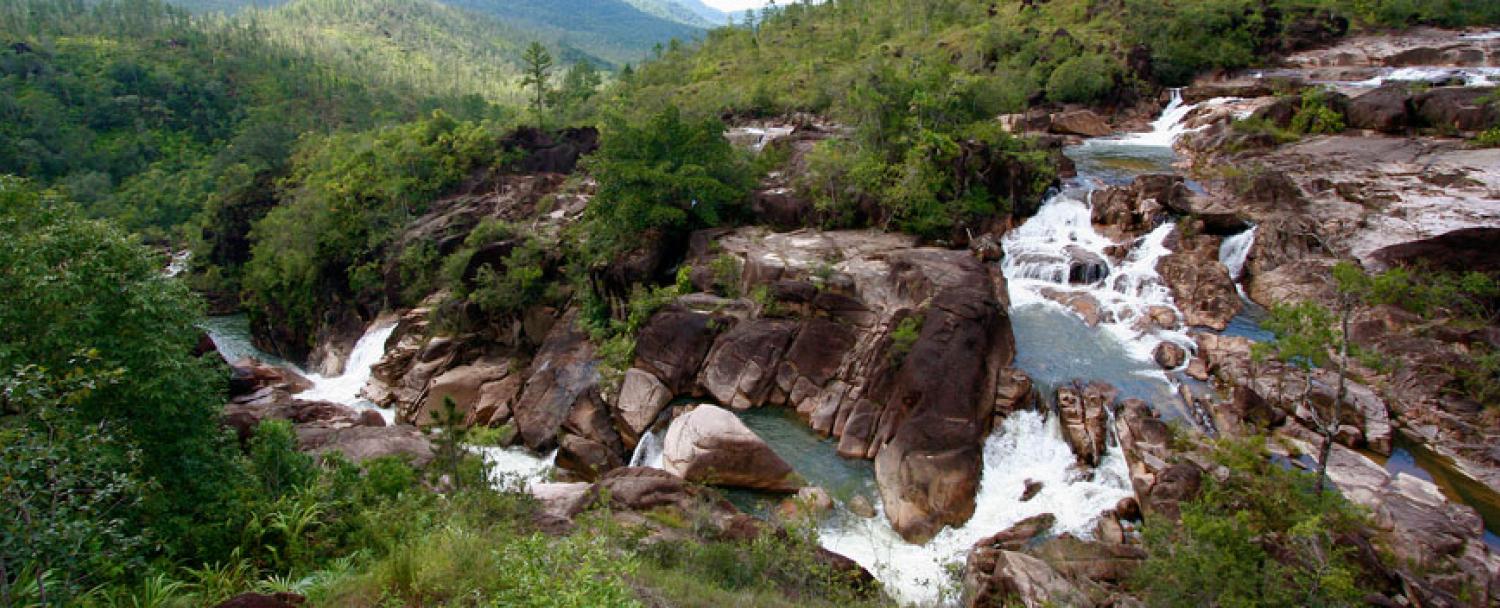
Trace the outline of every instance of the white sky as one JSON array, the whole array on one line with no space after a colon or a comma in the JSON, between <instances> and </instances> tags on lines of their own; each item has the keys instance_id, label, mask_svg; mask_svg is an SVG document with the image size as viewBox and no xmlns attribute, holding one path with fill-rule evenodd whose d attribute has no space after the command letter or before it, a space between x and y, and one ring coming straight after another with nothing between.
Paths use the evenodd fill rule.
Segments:
<instances>
[{"instance_id":1,"label":"white sky","mask_svg":"<svg viewBox=\"0 0 1500 608\"><path fill-rule=\"evenodd\" d=\"M766 4L766 0L703 0L704 3L722 11L731 12L739 12L749 8L758 8Z\"/></svg>"}]
</instances>

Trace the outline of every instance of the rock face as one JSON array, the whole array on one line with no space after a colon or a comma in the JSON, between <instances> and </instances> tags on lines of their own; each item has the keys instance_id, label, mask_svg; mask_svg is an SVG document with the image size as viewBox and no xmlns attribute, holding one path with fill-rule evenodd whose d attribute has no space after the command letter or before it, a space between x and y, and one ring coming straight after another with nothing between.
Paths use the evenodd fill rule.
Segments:
<instances>
[{"instance_id":1,"label":"rock face","mask_svg":"<svg viewBox=\"0 0 1500 608\"><path fill-rule=\"evenodd\" d=\"M790 466L783 460L761 439L728 410L711 405L700 405L692 411L677 418L666 433L663 450L663 463L666 470L689 481L778 492L794 492L804 485Z\"/></svg>"},{"instance_id":2,"label":"rock face","mask_svg":"<svg viewBox=\"0 0 1500 608\"><path fill-rule=\"evenodd\" d=\"M1067 135L1076 135L1086 137L1099 137L1109 135L1113 130L1105 119L1089 110L1075 110L1054 114L1051 118L1049 132Z\"/></svg>"},{"instance_id":3,"label":"rock face","mask_svg":"<svg viewBox=\"0 0 1500 608\"><path fill-rule=\"evenodd\" d=\"M760 228L704 231L694 235L686 264L699 289L749 293L763 287L770 301L757 303L696 293L662 309L645 324L638 339L635 371L626 375L628 398L614 415L624 435L638 433L662 399L662 390L643 373L657 380L672 396L710 396L725 407L741 409L770 405L793 407L816 431L837 438L840 455L874 459L887 513L901 533L915 539L927 538L945 524L965 521L972 511L981 458L980 445L991 424L999 373L1013 359L1014 343L1004 309L1002 276L963 251L916 247L910 236L862 231L773 233ZM891 335L906 318L918 321L921 329L903 352L894 354ZM713 269L726 256L734 262L737 277L717 277Z\"/></svg>"},{"instance_id":4,"label":"rock face","mask_svg":"<svg viewBox=\"0 0 1500 608\"><path fill-rule=\"evenodd\" d=\"M1157 262L1157 272L1172 290L1174 300L1183 314L1188 325L1210 328L1222 332L1243 306L1229 271L1218 259L1220 239L1214 236L1199 234L1189 237L1179 232L1168 244L1174 251Z\"/></svg>"},{"instance_id":5,"label":"rock face","mask_svg":"<svg viewBox=\"0 0 1500 608\"><path fill-rule=\"evenodd\" d=\"M301 425L296 427L299 450L317 454L336 452L355 463L388 456L401 456L415 466L424 466L433 459L434 453L431 443L417 428L409 426L365 427L332 427L320 425Z\"/></svg>"},{"instance_id":6,"label":"rock face","mask_svg":"<svg viewBox=\"0 0 1500 608\"><path fill-rule=\"evenodd\" d=\"M1057 409L1061 419L1064 437L1081 464L1090 467L1097 466L1104 454L1108 439L1108 410L1111 406L1116 392L1113 388L1101 383L1092 383L1086 386L1059 387L1056 394Z\"/></svg>"},{"instance_id":7,"label":"rock face","mask_svg":"<svg viewBox=\"0 0 1500 608\"><path fill-rule=\"evenodd\" d=\"M1441 129L1449 129L1461 132L1483 131L1500 123L1500 105L1491 101L1494 89L1477 87L1442 87L1429 90L1416 96L1412 102L1417 116L1426 124Z\"/></svg>"},{"instance_id":8,"label":"rock face","mask_svg":"<svg viewBox=\"0 0 1500 608\"><path fill-rule=\"evenodd\" d=\"M543 451L558 445L558 433L576 406L586 402L599 404L598 390L599 376L594 358L594 347L585 334L575 326L576 313L568 313L557 323L536 355L528 372L523 391L514 408L514 419L522 441L532 450Z\"/></svg>"},{"instance_id":9,"label":"rock face","mask_svg":"<svg viewBox=\"0 0 1500 608\"><path fill-rule=\"evenodd\" d=\"M1352 99L1349 104L1346 118L1349 128L1366 129L1390 133L1401 133L1411 126L1411 110L1412 96L1406 86L1398 84L1383 86Z\"/></svg>"}]
</instances>

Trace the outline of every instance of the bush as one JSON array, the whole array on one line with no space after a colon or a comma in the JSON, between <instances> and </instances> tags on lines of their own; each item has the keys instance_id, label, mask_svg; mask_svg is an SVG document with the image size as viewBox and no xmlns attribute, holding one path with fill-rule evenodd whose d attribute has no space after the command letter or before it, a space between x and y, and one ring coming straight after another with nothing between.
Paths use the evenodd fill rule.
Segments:
<instances>
[{"instance_id":1,"label":"bush","mask_svg":"<svg viewBox=\"0 0 1500 608\"><path fill-rule=\"evenodd\" d=\"M888 355L893 367L899 368L916 343L920 336L925 317L915 315L904 318L890 334L891 343Z\"/></svg>"},{"instance_id":2,"label":"bush","mask_svg":"<svg viewBox=\"0 0 1500 608\"><path fill-rule=\"evenodd\" d=\"M1336 109L1332 107L1327 93L1319 91L1304 94L1301 106L1294 115L1289 125L1289 129L1294 133L1303 134L1336 134L1345 130L1345 120L1343 114Z\"/></svg>"},{"instance_id":3,"label":"bush","mask_svg":"<svg viewBox=\"0 0 1500 608\"><path fill-rule=\"evenodd\" d=\"M268 419L261 422L255 429L250 451L250 468L266 495L273 499L302 490L317 478L317 469L312 457L297 451L297 440L290 421Z\"/></svg>"},{"instance_id":4,"label":"bush","mask_svg":"<svg viewBox=\"0 0 1500 608\"><path fill-rule=\"evenodd\" d=\"M1053 101L1065 103L1088 103L1100 100L1106 96L1113 90L1117 69L1113 61L1101 55L1089 54L1070 58L1058 65L1053 71L1047 82L1046 89L1048 98Z\"/></svg>"},{"instance_id":5,"label":"bush","mask_svg":"<svg viewBox=\"0 0 1500 608\"><path fill-rule=\"evenodd\" d=\"M1360 571L1349 558L1350 547L1342 540L1343 535L1358 534L1365 516L1336 492L1317 492L1314 476L1281 466L1268 458L1263 438L1218 441L1214 447L1214 460L1231 471L1225 482L1206 475L1200 496L1183 504L1180 526L1164 518L1148 519L1144 537L1148 556L1130 582L1148 605L1169 607L1226 606L1358 606L1362 597Z\"/></svg>"}]
</instances>

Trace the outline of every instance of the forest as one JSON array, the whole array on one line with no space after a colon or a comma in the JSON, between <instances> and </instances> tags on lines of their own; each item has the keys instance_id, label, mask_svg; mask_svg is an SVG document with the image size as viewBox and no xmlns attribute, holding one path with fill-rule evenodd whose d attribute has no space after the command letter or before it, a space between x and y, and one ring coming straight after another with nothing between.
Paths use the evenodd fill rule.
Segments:
<instances>
[{"instance_id":1,"label":"forest","mask_svg":"<svg viewBox=\"0 0 1500 608\"><path fill-rule=\"evenodd\" d=\"M807 227L895 232L933 249L967 247L973 235L1024 222L1060 184L1060 146L1005 130L994 118L1050 105L1122 111L1209 72L1249 68L1353 32L1500 24L1500 3L1472 0L1152 0L1019 2L864 0L785 3L726 27L698 3L417 0L162 3L158 0L11 0L0 6L0 547L0 606L213 606L245 592L298 594L317 606L893 606L874 581L851 575L820 548L817 522L792 514L746 540L713 520L722 498L693 489L693 507L644 514L667 541L620 524L608 494L560 533L524 488L493 483L474 447L510 445L506 429L469 425L461 412L434 412L425 426L435 457L423 467L394 456L358 462L300 451L293 423L267 419L243 437L220 424L233 370L200 347L206 314L244 313L264 349L300 363L337 324L420 307L435 309L433 328L499 345L536 310L575 310L610 395L636 359L637 337L652 316L701 289L791 318L768 288L742 294L734 259L707 269L685 263L695 232L756 224L752 193L788 160L785 149L752 154L723 138L732 123L811 115L849 128L810 147L788 189L812 202ZM1362 605L1363 557L1337 543L1360 530L1368 514L1304 474L1270 464L1266 439L1224 440L1204 449L1218 472L1172 525L1147 524L1142 541L1150 555L1121 588L1155 606ZM414 222L528 170L527 133L562 141L588 130L598 143L527 218L476 222L455 239L408 239ZM1359 293L1377 305L1473 301L1452 315L1477 328L1493 322L1489 276L1395 273ZM895 368L927 329L913 316L892 331ZM192 251L189 271L167 278L164 251ZM1491 401L1487 378L1468 374L1459 381ZM1292 555L1268 552L1263 538L1287 539ZM554 205L573 221L557 228L543 221ZM571 217L562 200L577 195L588 201ZM1328 336L1304 361L1323 356L1335 342Z\"/></svg>"}]
</instances>

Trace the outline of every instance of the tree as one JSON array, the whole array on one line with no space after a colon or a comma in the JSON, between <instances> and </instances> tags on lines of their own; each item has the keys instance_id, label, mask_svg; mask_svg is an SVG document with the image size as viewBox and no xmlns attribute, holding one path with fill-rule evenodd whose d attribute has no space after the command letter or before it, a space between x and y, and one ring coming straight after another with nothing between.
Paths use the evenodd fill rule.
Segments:
<instances>
[{"instance_id":1,"label":"tree","mask_svg":"<svg viewBox=\"0 0 1500 608\"><path fill-rule=\"evenodd\" d=\"M571 66L565 74L560 89L556 91L554 105L565 120L575 119L583 113L583 108L596 94L599 87L602 83L602 76L590 61L583 59Z\"/></svg>"},{"instance_id":2,"label":"tree","mask_svg":"<svg viewBox=\"0 0 1500 608\"><path fill-rule=\"evenodd\" d=\"M465 455L463 446L468 434L468 429L465 424L465 414L459 411L451 396L444 396L440 409L429 412L433 425L429 430L437 435L437 464L440 470L446 470L454 489L463 489L463 480L461 466Z\"/></svg>"},{"instance_id":3,"label":"tree","mask_svg":"<svg viewBox=\"0 0 1500 608\"><path fill-rule=\"evenodd\" d=\"M544 109L549 89L549 77L554 61L549 51L539 42L532 42L523 54L523 88L530 87L533 91L530 105L538 120L542 119Z\"/></svg>"}]
</instances>

